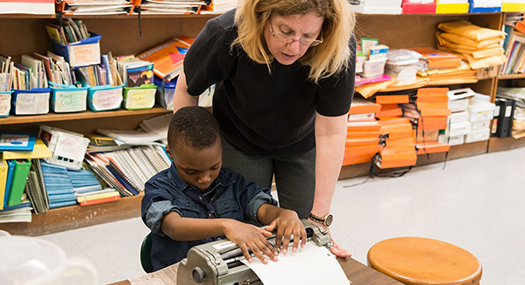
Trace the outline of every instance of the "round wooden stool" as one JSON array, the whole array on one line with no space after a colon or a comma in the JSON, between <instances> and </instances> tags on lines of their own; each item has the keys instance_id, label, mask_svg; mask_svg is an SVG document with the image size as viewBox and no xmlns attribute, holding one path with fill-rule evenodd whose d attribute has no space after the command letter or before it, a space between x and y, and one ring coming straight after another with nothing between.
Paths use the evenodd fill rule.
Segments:
<instances>
[{"instance_id":1,"label":"round wooden stool","mask_svg":"<svg viewBox=\"0 0 525 285\"><path fill-rule=\"evenodd\" d=\"M371 267L405 284L417 285L424 284L454 285L479 284L482 274L482 268L476 257L464 249L448 243L433 239L414 237L399 237L385 240L375 244L368 252L368 262Z\"/></svg>"}]
</instances>

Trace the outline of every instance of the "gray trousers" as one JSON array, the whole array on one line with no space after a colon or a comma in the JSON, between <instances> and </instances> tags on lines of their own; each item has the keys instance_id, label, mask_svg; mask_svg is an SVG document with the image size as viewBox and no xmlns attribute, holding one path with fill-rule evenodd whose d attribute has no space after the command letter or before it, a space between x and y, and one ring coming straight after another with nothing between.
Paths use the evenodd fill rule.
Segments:
<instances>
[{"instance_id":1,"label":"gray trousers","mask_svg":"<svg viewBox=\"0 0 525 285\"><path fill-rule=\"evenodd\" d=\"M223 152L223 166L231 169L243 175L246 180L256 182L262 187L271 187L272 179L275 174L275 179L279 203L281 207L296 211L300 218L306 219L312 209L315 189L315 148L305 153L292 156L275 158L250 155L231 146L226 139L222 138Z\"/></svg>"}]
</instances>

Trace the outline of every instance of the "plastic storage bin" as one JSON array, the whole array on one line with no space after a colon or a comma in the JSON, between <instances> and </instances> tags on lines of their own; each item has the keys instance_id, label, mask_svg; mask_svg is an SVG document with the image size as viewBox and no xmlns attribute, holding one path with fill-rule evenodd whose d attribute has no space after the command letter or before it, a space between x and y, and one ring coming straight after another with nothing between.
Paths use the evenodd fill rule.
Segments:
<instances>
[{"instance_id":1,"label":"plastic storage bin","mask_svg":"<svg viewBox=\"0 0 525 285\"><path fill-rule=\"evenodd\" d=\"M421 56L419 53L409 50L398 49L400 50L392 50L388 52L387 57L388 59L386 63L385 73L392 77L397 78L398 82L402 84L411 84L416 82L416 76L418 68L417 64Z\"/></svg>"},{"instance_id":2,"label":"plastic storage bin","mask_svg":"<svg viewBox=\"0 0 525 285\"><path fill-rule=\"evenodd\" d=\"M465 136L464 135L452 136L440 135L438 139L438 142L448 144L452 146L455 145L459 145L464 143Z\"/></svg>"},{"instance_id":3,"label":"plastic storage bin","mask_svg":"<svg viewBox=\"0 0 525 285\"><path fill-rule=\"evenodd\" d=\"M436 14L445 14L464 13L468 13L469 8L469 4L468 0L461 1L455 0L437 0L436 7Z\"/></svg>"},{"instance_id":4,"label":"plastic storage bin","mask_svg":"<svg viewBox=\"0 0 525 285\"><path fill-rule=\"evenodd\" d=\"M62 56L69 62L71 67L78 67L92 65L96 64L100 64L100 43L101 36L97 34L90 33L91 37L87 39L82 40L78 42L65 45L60 44L52 40L51 41L52 46L55 53Z\"/></svg>"},{"instance_id":5,"label":"plastic storage bin","mask_svg":"<svg viewBox=\"0 0 525 285\"><path fill-rule=\"evenodd\" d=\"M139 87L124 87L123 108L129 110L151 109L155 105L155 100L156 86L153 84L148 84L146 85L142 85Z\"/></svg>"},{"instance_id":6,"label":"plastic storage bin","mask_svg":"<svg viewBox=\"0 0 525 285\"><path fill-rule=\"evenodd\" d=\"M79 112L86 111L87 101L87 95L88 87L78 87L70 85L66 85L49 82L52 90L51 97L51 107L54 112L59 113Z\"/></svg>"},{"instance_id":7,"label":"plastic storage bin","mask_svg":"<svg viewBox=\"0 0 525 285\"><path fill-rule=\"evenodd\" d=\"M469 0L469 13L479 13L496 12L500 12L501 10L502 4L502 0Z\"/></svg>"},{"instance_id":8,"label":"plastic storage bin","mask_svg":"<svg viewBox=\"0 0 525 285\"><path fill-rule=\"evenodd\" d=\"M493 118L493 112L495 108L495 104L487 102L477 101L471 100L470 104L468 108L470 114L469 117L469 121L474 122L490 120Z\"/></svg>"},{"instance_id":9,"label":"plastic storage bin","mask_svg":"<svg viewBox=\"0 0 525 285\"><path fill-rule=\"evenodd\" d=\"M154 82L157 87L156 99L160 104L162 106L168 110L173 110L173 98L176 86L177 80L178 78L172 80L168 82L166 82L155 76L154 81Z\"/></svg>"},{"instance_id":10,"label":"plastic storage bin","mask_svg":"<svg viewBox=\"0 0 525 285\"><path fill-rule=\"evenodd\" d=\"M35 88L30 90L20 90L16 89L13 91L12 104L12 108L15 115L38 115L47 114L49 111L49 105L51 89L49 88Z\"/></svg>"},{"instance_id":11,"label":"plastic storage bin","mask_svg":"<svg viewBox=\"0 0 525 285\"><path fill-rule=\"evenodd\" d=\"M0 92L0 117L8 117L11 109L11 102L12 92L10 91L6 91L8 92Z\"/></svg>"},{"instance_id":12,"label":"plastic storage bin","mask_svg":"<svg viewBox=\"0 0 525 285\"><path fill-rule=\"evenodd\" d=\"M88 108L93 111L97 112L115 110L120 108L123 100L123 85L115 86L106 85L104 86L94 86L88 88L87 99Z\"/></svg>"},{"instance_id":13,"label":"plastic storage bin","mask_svg":"<svg viewBox=\"0 0 525 285\"><path fill-rule=\"evenodd\" d=\"M363 62L363 76L366 77L374 77L382 75L384 73L384 69L386 61L386 59L381 59L383 60L370 61L368 60Z\"/></svg>"},{"instance_id":14,"label":"plastic storage bin","mask_svg":"<svg viewBox=\"0 0 525 285\"><path fill-rule=\"evenodd\" d=\"M409 0L403 0L402 7L402 13L405 14L432 14L436 13L436 5L438 5L434 2L430 3L412 3L411 4Z\"/></svg>"}]
</instances>

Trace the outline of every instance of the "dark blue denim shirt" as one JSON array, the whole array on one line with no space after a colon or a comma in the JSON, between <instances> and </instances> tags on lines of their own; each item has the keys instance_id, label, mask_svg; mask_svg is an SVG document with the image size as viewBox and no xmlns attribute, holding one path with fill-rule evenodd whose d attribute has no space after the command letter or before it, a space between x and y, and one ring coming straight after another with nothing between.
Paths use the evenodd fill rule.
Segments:
<instances>
[{"instance_id":1,"label":"dark blue denim shirt","mask_svg":"<svg viewBox=\"0 0 525 285\"><path fill-rule=\"evenodd\" d=\"M145 185L145 195L142 200L142 219L152 232L152 249L151 256L153 268L158 270L175 263L185 258L190 248L194 246L213 241L215 237L192 241L176 241L165 235L161 229L161 222L163 217L170 212L175 211L183 217L194 218L208 218L208 213L205 207L193 201L184 191L194 187L185 183L179 175L173 163L171 167L153 176ZM241 175L226 168L222 168L217 178L204 194L205 197L212 196L215 191L225 190L213 203L219 218L229 218L242 221L260 224L257 218L257 212L260 206L267 203L277 206L277 201L272 198L268 188L261 188L254 182L247 182Z\"/></svg>"}]
</instances>

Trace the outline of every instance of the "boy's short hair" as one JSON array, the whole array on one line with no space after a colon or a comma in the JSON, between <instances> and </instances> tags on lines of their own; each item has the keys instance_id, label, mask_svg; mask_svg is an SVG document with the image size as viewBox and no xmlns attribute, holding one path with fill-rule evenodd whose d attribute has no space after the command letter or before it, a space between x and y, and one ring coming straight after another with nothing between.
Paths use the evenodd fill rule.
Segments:
<instances>
[{"instance_id":1,"label":"boy's short hair","mask_svg":"<svg viewBox=\"0 0 525 285\"><path fill-rule=\"evenodd\" d=\"M168 143L171 150L179 143L183 143L187 146L197 150L205 149L214 145L220 138L220 132L218 123L212 113L202 107L192 106L179 109L172 117L168 131Z\"/></svg>"}]
</instances>

